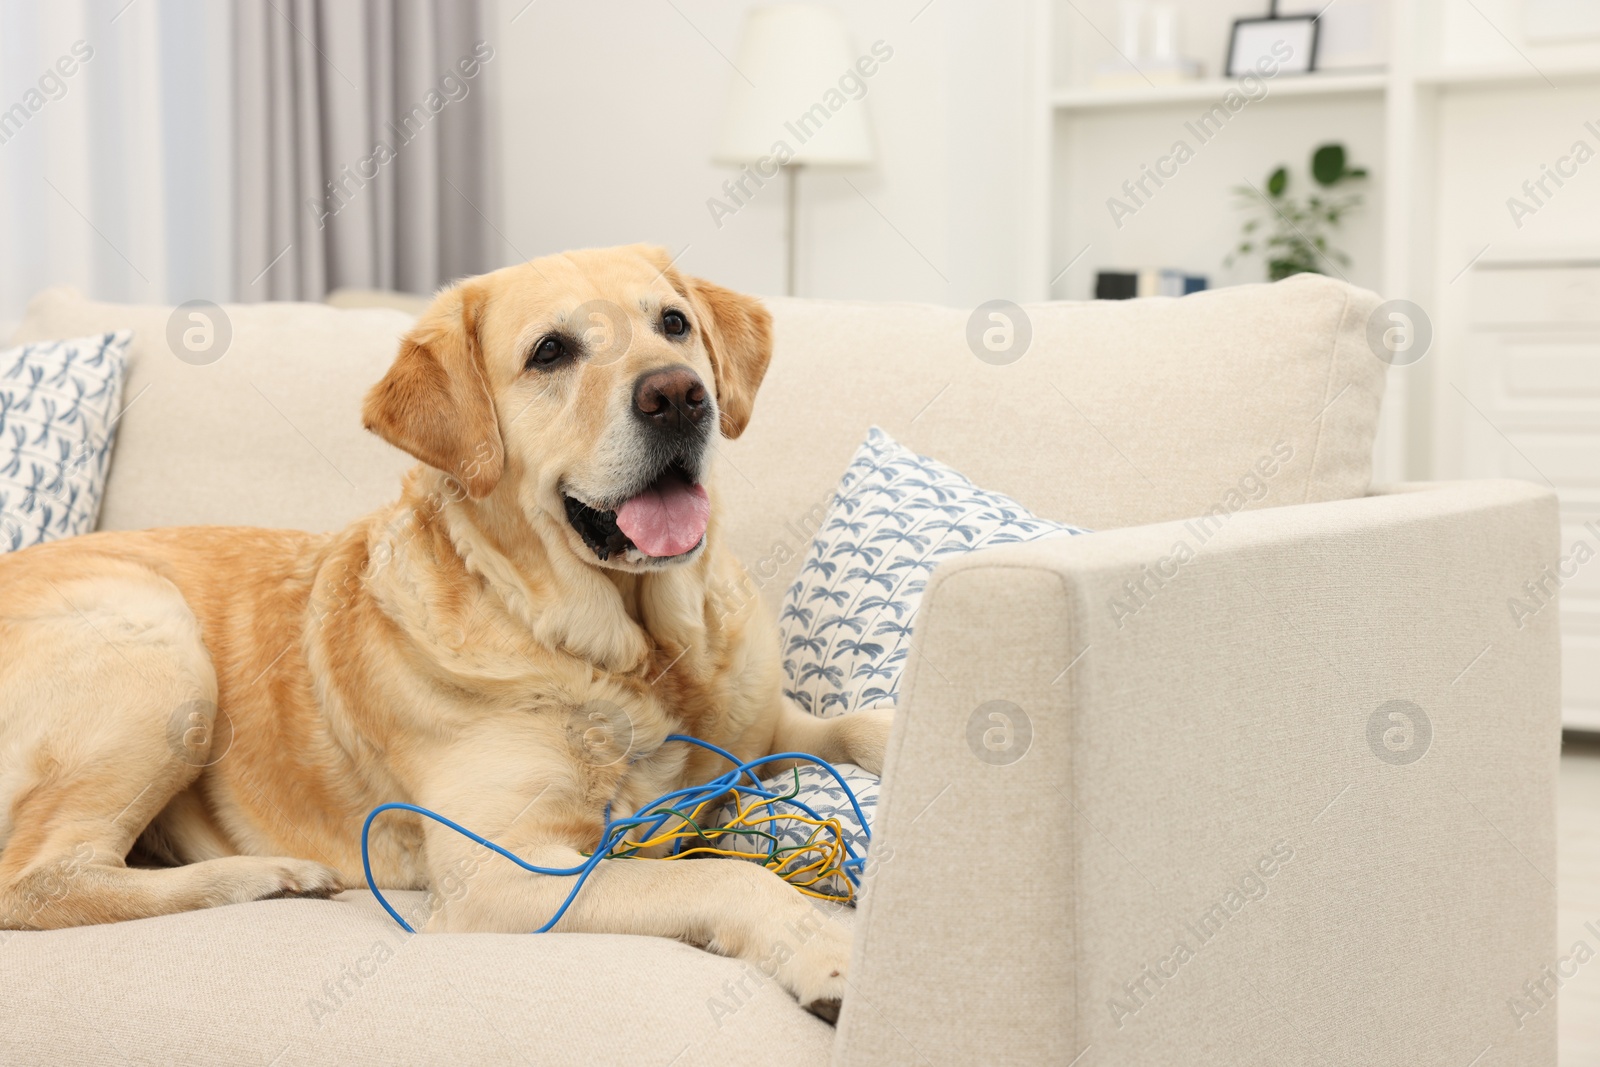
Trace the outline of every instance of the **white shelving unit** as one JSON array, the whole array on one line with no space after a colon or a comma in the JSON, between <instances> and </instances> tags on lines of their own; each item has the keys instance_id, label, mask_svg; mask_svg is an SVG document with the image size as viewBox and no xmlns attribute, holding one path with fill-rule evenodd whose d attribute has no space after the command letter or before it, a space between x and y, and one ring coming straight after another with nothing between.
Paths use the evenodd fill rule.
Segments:
<instances>
[{"instance_id":1,"label":"white shelving unit","mask_svg":"<svg viewBox=\"0 0 1600 1067\"><path fill-rule=\"evenodd\" d=\"M1339 103L1381 112L1381 159L1358 159L1375 173L1370 201L1381 213L1377 253L1351 270L1353 281L1428 307L1437 280L1434 217L1428 203L1433 185L1441 97L1454 92L1510 87L1529 88L1600 84L1600 50L1581 63L1565 57L1535 66L1533 61L1448 63L1437 35L1453 7L1476 18L1493 4L1468 5L1467 0L1395 0L1390 7L1390 62L1384 72L1281 75L1269 83L1267 98L1253 106L1263 110ZM1036 297L1087 296L1087 283L1063 283L1061 270L1089 245L1094 253L1073 265L1086 278L1097 268L1168 264L1196 269L1218 278L1214 264L1118 259L1118 241L1095 250L1092 234L1077 239L1063 218L1065 201L1085 194L1057 176L1066 140L1089 146L1108 139L1107 120L1132 113L1179 112L1195 104L1218 101L1237 83L1219 76L1185 83L1108 90L1060 83L1060 42L1076 31L1103 40L1112 6L1038 1L1034 13L1035 58L1037 162L1043 171L1030 186L1037 218L1047 219L1042 240L1032 242L1026 276L1036 279ZM1377 476L1385 481L1433 475L1429 410L1434 399L1422 373L1394 372L1379 443ZM1231 9L1231 16L1259 15L1264 4L1218 2L1210 6ZM1232 204L1213 201L1200 208L1209 218L1231 213ZM1087 24L1098 14L1105 29ZM1261 177L1245 172L1238 179Z\"/></svg>"},{"instance_id":2,"label":"white shelving unit","mask_svg":"<svg viewBox=\"0 0 1600 1067\"><path fill-rule=\"evenodd\" d=\"M1051 106L1061 111L1160 106L1191 101L1208 101L1220 98L1236 84L1228 79L1209 78L1182 83L1149 87L1111 90L1087 88L1055 89L1051 94ZM1292 96L1383 92L1390 80L1386 74L1329 74L1320 76L1303 76L1277 82L1272 87L1272 94Z\"/></svg>"},{"instance_id":3,"label":"white shelving unit","mask_svg":"<svg viewBox=\"0 0 1600 1067\"><path fill-rule=\"evenodd\" d=\"M1542 65L1536 69L1524 63L1517 65L1477 65L1452 68L1435 68L1417 72L1413 79L1420 86L1482 86L1541 83L1548 79L1558 87L1576 82L1600 81L1600 66L1581 65L1554 66Z\"/></svg>"},{"instance_id":4,"label":"white shelving unit","mask_svg":"<svg viewBox=\"0 0 1600 1067\"><path fill-rule=\"evenodd\" d=\"M1517 427L1488 425L1504 383L1475 356L1483 290L1474 274L1516 258L1569 263L1600 246L1600 135L1583 124L1600 125L1600 40L1532 41L1522 35L1522 0L1391 0L1388 6L1388 64L1381 72L1280 75L1130 217L1110 215L1104 204L1172 143L1189 121L1236 86L1225 78L1135 88L1094 89L1073 76L1115 56L1116 0L1036 0L1033 11L1034 171L1026 182L1032 216L1046 221L1027 249L1024 276L1035 280L1035 298L1087 298L1096 270L1168 265L1209 275L1217 285L1262 279L1221 267L1241 223L1229 191L1243 181L1259 182L1280 161L1303 173L1310 148L1327 140L1342 140L1372 175L1362 216L1352 216L1338 239L1350 252L1349 281L1420 305L1433 321L1434 345L1422 362L1390 371L1375 463L1377 481L1505 475L1538 481L1545 476L1517 453L1543 446L1517 443ZM1232 18L1264 15L1266 0L1184 0L1181 17L1199 26L1184 48L1215 75ZM1571 662L1589 662L1600 645L1600 575L1594 589L1569 589L1574 634L1588 634L1566 653ZM1551 472L1570 517L1600 515L1600 448L1594 448L1592 482ZM1581 138L1598 156L1559 186L1549 181L1535 205L1522 183L1540 180ZM1566 680L1590 709L1600 708L1600 672ZM1571 386L1580 409L1595 379L1584 369ZM1514 196L1537 209L1532 218L1511 211ZM1579 439L1563 424L1562 448Z\"/></svg>"}]
</instances>

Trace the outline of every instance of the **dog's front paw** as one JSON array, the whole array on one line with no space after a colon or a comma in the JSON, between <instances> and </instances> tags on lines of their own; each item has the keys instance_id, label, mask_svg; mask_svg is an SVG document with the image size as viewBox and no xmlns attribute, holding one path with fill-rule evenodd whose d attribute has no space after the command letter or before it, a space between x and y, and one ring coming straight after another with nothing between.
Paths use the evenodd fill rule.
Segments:
<instances>
[{"instance_id":1,"label":"dog's front paw","mask_svg":"<svg viewBox=\"0 0 1600 1067\"><path fill-rule=\"evenodd\" d=\"M894 704L885 704L855 712L839 720L842 729L846 730L845 747L849 754L848 761L873 774L882 775L889 736L896 710Z\"/></svg>"},{"instance_id":2,"label":"dog's front paw","mask_svg":"<svg viewBox=\"0 0 1600 1067\"><path fill-rule=\"evenodd\" d=\"M851 944L850 932L835 921L824 919L779 967L777 978L798 1000L803 1007L831 1023L836 1023L846 987Z\"/></svg>"},{"instance_id":3,"label":"dog's front paw","mask_svg":"<svg viewBox=\"0 0 1600 1067\"><path fill-rule=\"evenodd\" d=\"M343 889L342 878L338 872L320 863L302 859L263 859L263 876L275 885L268 892L260 894L253 899L309 898L327 899Z\"/></svg>"},{"instance_id":4,"label":"dog's front paw","mask_svg":"<svg viewBox=\"0 0 1600 1067\"><path fill-rule=\"evenodd\" d=\"M291 897L327 898L340 891L342 879L338 872L320 863L295 858L279 857L231 856L207 861L178 869L187 872L199 882L203 907Z\"/></svg>"}]
</instances>

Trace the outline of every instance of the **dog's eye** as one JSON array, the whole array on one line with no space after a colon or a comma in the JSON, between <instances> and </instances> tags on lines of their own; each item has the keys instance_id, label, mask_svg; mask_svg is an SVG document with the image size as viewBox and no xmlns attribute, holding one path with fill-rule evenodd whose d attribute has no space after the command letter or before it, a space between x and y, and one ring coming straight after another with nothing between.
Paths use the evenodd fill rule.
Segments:
<instances>
[{"instance_id":1,"label":"dog's eye","mask_svg":"<svg viewBox=\"0 0 1600 1067\"><path fill-rule=\"evenodd\" d=\"M536 344L527 361L527 367L549 368L562 360L567 354L567 348L560 338L552 335L542 339Z\"/></svg>"},{"instance_id":2,"label":"dog's eye","mask_svg":"<svg viewBox=\"0 0 1600 1067\"><path fill-rule=\"evenodd\" d=\"M676 337L686 335L689 331L689 324L687 319L681 312L674 310L666 310L662 316L662 324L664 331L667 335Z\"/></svg>"}]
</instances>

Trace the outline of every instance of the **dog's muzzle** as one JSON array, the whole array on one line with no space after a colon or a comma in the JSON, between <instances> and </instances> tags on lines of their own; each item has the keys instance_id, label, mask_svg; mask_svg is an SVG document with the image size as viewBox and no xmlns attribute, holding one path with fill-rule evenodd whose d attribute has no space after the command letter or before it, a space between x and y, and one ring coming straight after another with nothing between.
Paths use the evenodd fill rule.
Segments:
<instances>
[{"instance_id":1,"label":"dog's muzzle","mask_svg":"<svg viewBox=\"0 0 1600 1067\"><path fill-rule=\"evenodd\" d=\"M634 562L665 561L689 556L703 544L709 519L709 498L699 480L711 430L717 419L716 407L700 377L690 368L681 365L645 372L634 383L632 411L643 459L643 474L637 483L607 499L597 500L566 490L563 500L570 523L600 560L625 559Z\"/></svg>"}]
</instances>

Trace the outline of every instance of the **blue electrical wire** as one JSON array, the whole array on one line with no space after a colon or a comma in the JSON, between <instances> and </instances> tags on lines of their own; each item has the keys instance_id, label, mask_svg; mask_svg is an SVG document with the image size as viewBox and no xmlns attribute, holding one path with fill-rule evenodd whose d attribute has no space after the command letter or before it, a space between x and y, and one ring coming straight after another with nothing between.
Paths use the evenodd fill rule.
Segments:
<instances>
[{"instance_id":1,"label":"blue electrical wire","mask_svg":"<svg viewBox=\"0 0 1600 1067\"><path fill-rule=\"evenodd\" d=\"M796 799L764 789L752 768L783 759L799 759L823 768L837 780L851 804L866 841L871 842L871 829L854 793L838 770L830 763L807 753L783 752L744 762L723 748L689 735L669 734L664 741L690 743L717 754L736 766L707 784L673 790L644 805L636 815L612 821L609 802L604 811L604 825L599 846L583 863L563 868L538 866L527 862L506 849L446 817L417 805L393 801L377 806L366 816L361 833L362 864L369 888L385 911L407 932L416 932L380 892L371 869L369 842L371 824L383 812L393 810L408 811L433 820L504 857L530 873L559 877L576 877L575 884L550 920L533 932L547 932L560 921L594 869L634 828L645 827L644 839L655 835L666 819L683 817L661 807L679 797L686 798L686 806L696 807L729 791L762 797L774 803L763 805L775 815L776 802L791 805L817 821L826 821L813 809ZM853 886L859 886L865 857L857 856L846 833L842 841L848 858L841 868ZM777 853L776 837L769 848L769 859ZM683 841L674 841L673 854L677 852ZM747 776L753 785L739 784Z\"/></svg>"}]
</instances>

